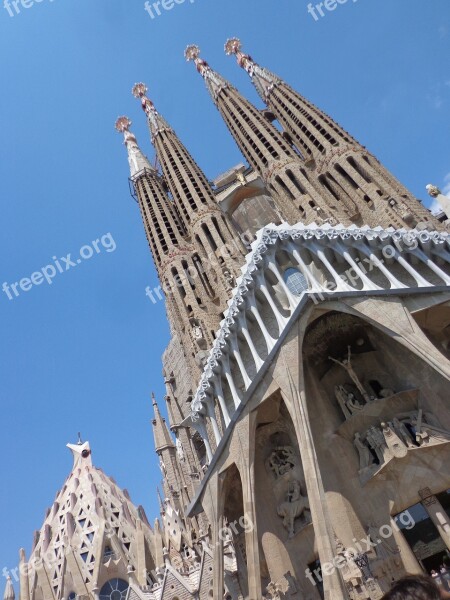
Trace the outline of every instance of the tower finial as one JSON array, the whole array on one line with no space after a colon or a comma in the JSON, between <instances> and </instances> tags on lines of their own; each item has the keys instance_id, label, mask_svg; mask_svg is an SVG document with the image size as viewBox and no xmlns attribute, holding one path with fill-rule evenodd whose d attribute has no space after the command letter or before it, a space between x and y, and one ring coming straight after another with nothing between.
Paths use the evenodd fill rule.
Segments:
<instances>
[{"instance_id":1,"label":"tower finial","mask_svg":"<svg viewBox=\"0 0 450 600\"><path fill-rule=\"evenodd\" d=\"M246 54L242 51L242 42L236 37L227 40L224 47L226 55L235 55L237 60L238 65L248 72L248 74L253 78L255 74L261 76L264 78L268 78L274 81L276 79L274 75L254 62L250 55Z\"/></svg>"},{"instance_id":2,"label":"tower finial","mask_svg":"<svg viewBox=\"0 0 450 600\"><path fill-rule=\"evenodd\" d=\"M240 39L236 37L234 38L229 38L226 43L225 46L225 53L228 55L234 54L238 54L238 52L240 52L242 45Z\"/></svg>"},{"instance_id":3,"label":"tower finial","mask_svg":"<svg viewBox=\"0 0 450 600\"><path fill-rule=\"evenodd\" d=\"M154 407L157 407L157 403L156 399L155 394L153 391L151 393L152 403Z\"/></svg>"},{"instance_id":4,"label":"tower finial","mask_svg":"<svg viewBox=\"0 0 450 600\"><path fill-rule=\"evenodd\" d=\"M83 443L81 438L81 434L82 433L78 432L78 440L77 444L80 445L84 444Z\"/></svg>"},{"instance_id":5,"label":"tower finial","mask_svg":"<svg viewBox=\"0 0 450 600\"><path fill-rule=\"evenodd\" d=\"M132 93L134 97L141 99L142 108L149 117L151 112L156 112L153 103L147 96L148 87L142 82L134 85L132 89Z\"/></svg>"},{"instance_id":6,"label":"tower finial","mask_svg":"<svg viewBox=\"0 0 450 600\"><path fill-rule=\"evenodd\" d=\"M197 70L204 79L215 103L222 89L231 86L224 78L211 68L209 64L205 60L200 57L200 50L198 46L194 44L190 44L185 50L184 55L187 61L192 61L195 63Z\"/></svg>"},{"instance_id":7,"label":"tower finial","mask_svg":"<svg viewBox=\"0 0 450 600\"><path fill-rule=\"evenodd\" d=\"M200 47L194 44L191 44L186 47L184 54L187 61L193 61L199 57L200 55Z\"/></svg>"},{"instance_id":8,"label":"tower finial","mask_svg":"<svg viewBox=\"0 0 450 600\"><path fill-rule=\"evenodd\" d=\"M159 114L154 105L147 95L148 88L143 82L133 85L132 92L133 96L141 100L141 105L143 110L147 116L152 136L165 129L169 130L170 127L163 117Z\"/></svg>"},{"instance_id":9,"label":"tower finial","mask_svg":"<svg viewBox=\"0 0 450 600\"><path fill-rule=\"evenodd\" d=\"M127 116L121 116L116 120L115 124L115 128L118 132L123 133L129 131L129 127L131 126L132 122Z\"/></svg>"}]
</instances>

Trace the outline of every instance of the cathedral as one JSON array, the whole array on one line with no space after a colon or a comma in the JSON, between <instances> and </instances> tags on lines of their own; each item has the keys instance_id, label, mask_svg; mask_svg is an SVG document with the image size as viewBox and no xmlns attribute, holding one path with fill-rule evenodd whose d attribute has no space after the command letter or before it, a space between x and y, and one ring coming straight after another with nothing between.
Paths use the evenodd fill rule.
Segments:
<instances>
[{"instance_id":1,"label":"cathedral","mask_svg":"<svg viewBox=\"0 0 450 600\"><path fill-rule=\"evenodd\" d=\"M131 91L144 110L157 160L154 166L140 148L127 117L117 119L116 128L123 136L128 156L131 192L139 207L160 287L146 291L151 299L164 298L172 338L162 356L165 399L152 397L154 442L163 480L159 517L153 524L111 477L96 466L88 441L69 444L74 465L35 536L30 556L20 550L20 600L282 600L377 600L405 573L431 573L450 563L450 404L447 393L450 374L450 247L445 219L433 216L375 157L334 120L243 51L239 39L228 39L225 50L249 76L265 106L258 109L203 59L197 46L188 46L184 57L192 62L245 160L211 182L150 98L142 82ZM7 582L4 600L15 600L12 582ZM168 423L159 412L162 401L167 407ZM429 185L429 194L441 198L438 189Z\"/></svg>"}]
</instances>

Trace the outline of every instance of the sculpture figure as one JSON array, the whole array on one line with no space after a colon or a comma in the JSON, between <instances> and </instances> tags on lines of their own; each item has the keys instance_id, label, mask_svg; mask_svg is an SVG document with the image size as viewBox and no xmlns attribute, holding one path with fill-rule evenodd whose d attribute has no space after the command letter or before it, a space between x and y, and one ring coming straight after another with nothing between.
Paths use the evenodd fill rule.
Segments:
<instances>
[{"instance_id":1,"label":"sculpture figure","mask_svg":"<svg viewBox=\"0 0 450 600\"><path fill-rule=\"evenodd\" d=\"M389 424L382 422L381 425L384 438L387 447L392 455L393 456L399 458L406 456L407 452L407 447L397 434L391 427Z\"/></svg>"},{"instance_id":2,"label":"sculpture figure","mask_svg":"<svg viewBox=\"0 0 450 600\"><path fill-rule=\"evenodd\" d=\"M345 369L353 382L359 391L366 402L370 402L370 396L365 389L353 368L351 361L351 348L352 347L348 346L348 352L347 359L343 360L342 362L330 356L329 355L329 359Z\"/></svg>"},{"instance_id":3,"label":"sculpture figure","mask_svg":"<svg viewBox=\"0 0 450 600\"><path fill-rule=\"evenodd\" d=\"M396 430L403 441L408 448L414 448L415 445L409 432L404 423L395 417L392 422L392 427Z\"/></svg>"},{"instance_id":4,"label":"sculpture figure","mask_svg":"<svg viewBox=\"0 0 450 600\"><path fill-rule=\"evenodd\" d=\"M357 401L353 393L348 393L347 396L347 402L346 404L348 408L352 415L359 411L363 410L364 407Z\"/></svg>"},{"instance_id":5,"label":"sculpture figure","mask_svg":"<svg viewBox=\"0 0 450 600\"><path fill-rule=\"evenodd\" d=\"M301 495L300 484L298 481L294 480L291 485L286 496L286 500L279 505L277 509L278 515L283 518L283 526L287 529L289 538L293 537L295 532L294 529L294 525L295 519L303 515L304 511L310 508L309 505L308 498Z\"/></svg>"},{"instance_id":6,"label":"sculpture figure","mask_svg":"<svg viewBox=\"0 0 450 600\"><path fill-rule=\"evenodd\" d=\"M347 406L347 393L345 389L342 385L338 385L340 386L335 386L335 396L342 411L346 419L347 420L351 418L352 414Z\"/></svg>"},{"instance_id":7,"label":"sculpture figure","mask_svg":"<svg viewBox=\"0 0 450 600\"><path fill-rule=\"evenodd\" d=\"M359 454L360 464L360 471L370 466L373 462L373 457L369 449L362 439L359 433L355 433L354 440L354 444Z\"/></svg>"},{"instance_id":8,"label":"sculpture figure","mask_svg":"<svg viewBox=\"0 0 450 600\"><path fill-rule=\"evenodd\" d=\"M277 478L283 475L288 472L294 468L296 463L295 454L293 448L289 446L279 446L272 452L267 461L267 465L274 473Z\"/></svg>"},{"instance_id":9,"label":"sculpture figure","mask_svg":"<svg viewBox=\"0 0 450 600\"><path fill-rule=\"evenodd\" d=\"M183 447L180 439L177 436L176 441L176 446L178 458L182 461L185 459Z\"/></svg>"},{"instance_id":10,"label":"sculpture figure","mask_svg":"<svg viewBox=\"0 0 450 600\"><path fill-rule=\"evenodd\" d=\"M368 430L366 434L366 439L367 441L374 451L377 457L378 461L380 465L385 462L385 458L383 448L385 444L383 437L381 433L381 441L375 428L371 426Z\"/></svg>"}]
</instances>

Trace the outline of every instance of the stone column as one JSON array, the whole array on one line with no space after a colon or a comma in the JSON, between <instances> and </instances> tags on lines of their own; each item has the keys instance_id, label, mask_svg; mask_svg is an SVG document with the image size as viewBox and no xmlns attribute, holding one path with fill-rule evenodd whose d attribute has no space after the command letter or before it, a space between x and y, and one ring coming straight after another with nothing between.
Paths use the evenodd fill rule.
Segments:
<instances>
[{"instance_id":1,"label":"stone column","mask_svg":"<svg viewBox=\"0 0 450 600\"><path fill-rule=\"evenodd\" d=\"M450 550L450 520L446 512L436 497L436 496L432 494L430 488L424 488L418 491L422 504L436 527L441 537L449 550Z\"/></svg>"},{"instance_id":2,"label":"stone column","mask_svg":"<svg viewBox=\"0 0 450 600\"><path fill-rule=\"evenodd\" d=\"M258 600L262 597L259 548L257 528L257 517L256 510L257 502L255 496L255 475L254 464L256 429L256 412L250 413L248 422L249 432L249 437L248 450L246 458L246 465L240 471L243 489L243 502L245 522L248 528L245 533L245 537L247 557L248 585L249 600Z\"/></svg>"},{"instance_id":3,"label":"stone column","mask_svg":"<svg viewBox=\"0 0 450 600\"><path fill-rule=\"evenodd\" d=\"M297 327L293 328L280 353L280 369L284 374L283 380L278 381L282 395L291 414L293 420L300 451L307 493L309 501L317 548L322 567L326 564L333 564L336 554L334 547L334 533L328 509L327 502L310 423L305 390L305 384L302 353L302 341L311 308L304 314L304 320L297 323ZM348 600L348 594L338 569L334 568L332 572L323 578L325 600Z\"/></svg>"},{"instance_id":4,"label":"stone column","mask_svg":"<svg viewBox=\"0 0 450 600\"><path fill-rule=\"evenodd\" d=\"M207 521L211 526L211 532L210 547L214 557L213 566L213 598L222 599L224 586L224 553L223 542L221 532L224 526L224 520L223 479L216 471L211 474L201 502L205 513Z\"/></svg>"}]
</instances>

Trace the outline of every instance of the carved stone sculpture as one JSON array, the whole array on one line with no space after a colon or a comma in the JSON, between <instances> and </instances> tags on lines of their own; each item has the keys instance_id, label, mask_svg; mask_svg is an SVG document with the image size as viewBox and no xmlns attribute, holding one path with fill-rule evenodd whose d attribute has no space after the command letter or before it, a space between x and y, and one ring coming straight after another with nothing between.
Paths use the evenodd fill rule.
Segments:
<instances>
[{"instance_id":1,"label":"carved stone sculpture","mask_svg":"<svg viewBox=\"0 0 450 600\"><path fill-rule=\"evenodd\" d=\"M178 437L176 440L176 446L178 458L182 461L186 460L185 459L185 457L183 447L180 439Z\"/></svg>"},{"instance_id":2,"label":"carved stone sculpture","mask_svg":"<svg viewBox=\"0 0 450 600\"><path fill-rule=\"evenodd\" d=\"M377 457L379 464L384 464L386 455L385 448L387 449L383 434L374 427L370 427L366 434L366 438L368 442L374 451Z\"/></svg>"},{"instance_id":3,"label":"carved stone sculpture","mask_svg":"<svg viewBox=\"0 0 450 600\"><path fill-rule=\"evenodd\" d=\"M392 455L393 456L399 458L406 456L407 452L407 448L404 442L400 438L397 434L390 426L390 425L383 422L381 425L386 445Z\"/></svg>"},{"instance_id":4,"label":"carved stone sculpture","mask_svg":"<svg viewBox=\"0 0 450 600\"><path fill-rule=\"evenodd\" d=\"M279 505L277 511L279 516L283 518L283 526L287 529L289 538L293 537L295 533L294 529L295 519L302 516L305 510L310 509L307 497L301 495L300 483L294 479L291 483L286 496L286 500Z\"/></svg>"},{"instance_id":5,"label":"carved stone sculpture","mask_svg":"<svg viewBox=\"0 0 450 600\"><path fill-rule=\"evenodd\" d=\"M380 465L387 463L393 458L402 458L406 456L409 449L416 449L421 446L450 442L450 432L430 424L430 420L435 423L435 418L432 414L424 413L420 410L394 417L391 421L381 423L380 427L372 426L363 434L355 433L353 444L358 452L360 461L360 476L364 470L367 477L371 473L366 469L374 463L370 451L370 447L374 452Z\"/></svg>"},{"instance_id":6,"label":"carved stone sculpture","mask_svg":"<svg viewBox=\"0 0 450 600\"><path fill-rule=\"evenodd\" d=\"M329 355L329 359L345 369L352 381L355 385L359 391L366 402L370 402L370 396L365 389L361 382L352 365L351 360L351 348L352 347L348 346L348 350L347 359L340 361L330 356Z\"/></svg>"},{"instance_id":7,"label":"carved stone sculpture","mask_svg":"<svg viewBox=\"0 0 450 600\"><path fill-rule=\"evenodd\" d=\"M279 446L270 455L266 463L269 469L274 473L277 478L292 470L296 464L295 452L291 446Z\"/></svg>"},{"instance_id":8,"label":"carved stone sculpture","mask_svg":"<svg viewBox=\"0 0 450 600\"><path fill-rule=\"evenodd\" d=\"M402 439L405 444L408 448L415 447L410 433L406 427L404 423L397 418L393 418L392 425L398 433Z\"/></svg>"},{"instance_id":9,"label":"carved stone sculpture","mask_svg":"<svg viewBox=\"0 0 450 600\"><path fill-rule=\"evenodd\" d=\"M355 447L359 453L360 465L360 470L366 469L368 467L373 463L373 457L367 445L363 441L359 433L355 433L354 442Z\"/></svg>"},{"instance_id":10,"label":"carved stone sculpture","mask_svg":"<svg viewBox=\"0 0 450 600\"><path fill-rule=\"evenodd\" d=\"M347 393L345 389L342 385L338 385L340 386L335 386L335 396L342 411L344 415L347 420L351 418L352 414L347 406Z\"/></svg>"},{"instance_id":11,"label":"carved stone sculpture","mask_svg":"<svg viewBox=\"0 0 450 600\"><path fill-rule=\"evenodd\" d=\"M353 394L347 391L343 385L338 385L340 386L335 386L335 395L341 409L344 415L347 420L351 418L355 414L362 410L363 410L364 406L360 404Z\"/></svg>"}]
</instances>

